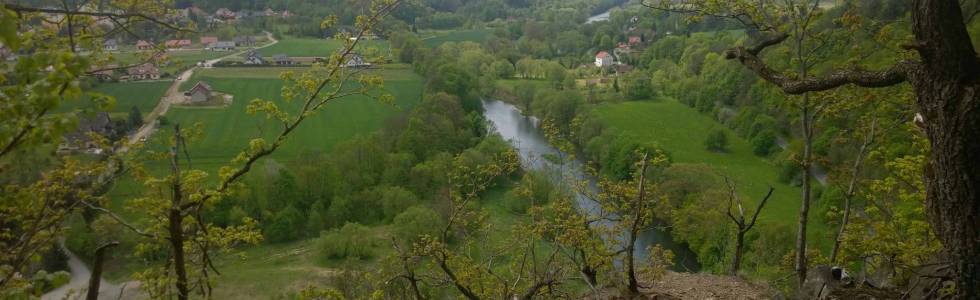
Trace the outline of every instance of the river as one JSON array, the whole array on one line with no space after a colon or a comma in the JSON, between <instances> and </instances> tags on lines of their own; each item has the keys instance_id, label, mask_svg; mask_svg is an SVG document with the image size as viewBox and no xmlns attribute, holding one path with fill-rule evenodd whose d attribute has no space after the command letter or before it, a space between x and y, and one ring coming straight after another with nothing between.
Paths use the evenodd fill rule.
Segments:
<instances>
[{"instance_id":1,"label":"river","mask_svg":"<svg viewBox=\"0 0 980 300\"><path fill-rule=\"evenodd\" d=\"M595 189L595 178L585 173L582 162L577 160L564 165L553 163L543 157L557 157L562 154L550 144L538 128L537 118L524 116L515 106L498 100L488 100L483 102L484 116L494 125L494 130L510 143L517 152L521 160L522 167L529 170L543 170L551 176L551 180L558 184L567 186L569 179L577 181L587 180L592 183L589 188ZM674 242L668 232L655 228L649 228L639 237L636 252L637 258L644 259L649 255L646 250L648 246L659 244L663 247L672 251L675 256L675 271L695 271L700 268L695 254L684 245ZM594 213L599 211L598 205L579 192L575 196L580 210L584 213Z\"/></svg>"}]
</instances>

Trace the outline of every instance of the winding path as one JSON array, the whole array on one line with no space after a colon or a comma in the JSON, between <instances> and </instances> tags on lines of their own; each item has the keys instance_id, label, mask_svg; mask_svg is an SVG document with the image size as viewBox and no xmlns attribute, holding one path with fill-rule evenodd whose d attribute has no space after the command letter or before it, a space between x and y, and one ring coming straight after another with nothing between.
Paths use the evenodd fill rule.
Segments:
<instances>
[{"instance_id":1,"label":"winding path","mask_svg":"<svg viewBox=\"0 0 980 300\"><path fill-rule=\"evenodd\" d=\"M68 257L68 266L71 276L69 283L42 295L41 300L84 299L91 275L91 271L80 258L65 247L62 242L58 244ZM156 129L157 119L168 111L171 104L177 102L181 98L180 86L190 78L199 66L194 66L181 73L173 82L152 112L145 117L144 125L129 137L129 143L136 143L143 139L148 138ZM99 299L140 299L139 287L140 283L136 281L129 281L121 283L112 283L104 279L101 281ZM205 61L201 65L208 67L224 59L243 54L247 49L217 58ZM270 32L264 32L271 42L253 49L260 49L279 43ZM117 150L122 152L127 151L127 146Z\"/></svg>"},{"instance_id":2,"label":"winding path","mask_svg":"<svg viewBox=\"0 0 980 300\"><path fill-rule=\"evenodd\" d=\"M166 114L172 104L181 100L182 95L179 87L185 82L191 78L195 70L201 66L208 68L214 64L228 58L240 55L249 50L242 50L217 58L205 61L197 66L192 67L181 73L176 78L160 100L158 104L144 119L144 125L129 137L129 142L132 144L149 137L157 129L156 122L159 117ZM256 50L268 47L279 42L272 34L266 31L265 33L267 37L271 42L261 46L252 49Z\"/></svg>"}]
</instances>

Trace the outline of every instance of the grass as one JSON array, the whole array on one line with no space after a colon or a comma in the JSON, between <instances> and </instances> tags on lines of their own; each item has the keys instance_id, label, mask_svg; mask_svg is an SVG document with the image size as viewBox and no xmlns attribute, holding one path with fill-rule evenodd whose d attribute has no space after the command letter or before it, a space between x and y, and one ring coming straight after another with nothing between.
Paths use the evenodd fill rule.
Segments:
<instances>
[{"instance_id":1,"label":"grass","mask_svg":"<svg viewBox=\"0 0 980 300\"><path fill-rule=\"evenodd\" d=\"M794 229L798 220L800 189L780 182L778 178L779 169L769 160L753 155L749 142L737 136L729 129L710 118L672 99L664 99L657 101L627 102L601 105L596 110L598 114L608 125L642 141L659 145L670 153L675 163L690 163L705 164L732 178L736 182L741 197L749 201L756 201L766 194L769 184L775 188L773 196L760 216L760 223L776 222L789 224ZM708 133L715 128L728 132L730 142L728 151L723 153L708 151L703 144ZM821 222L811 221L808 235L813 242L826 249L830 241L820 236L829 229ZM820 217L811 215L816 220Z\"/></svg>"},{"instance_id":2,"label":"grass","mask_svg":"<svg viewBox=\"0 0 980 300\"><path fill-rule=\"evenodd\" d=\"M169 59L169 64L160 67L161 72L166 72L172 74L189 67L203 60L208 60L224 56L235 52L227 52L203 50L179 50L166 52ZM115 59L122 65L134 64L145 60L145 52L124 52L114 53Z\"/></svg>"},{"instance_id":3,"label":"grass","mask_svg":"<svg viewBox=\"0 0 980 300\"><path fill-rule=\"evenodd\" d=\"M215 176L219 167L229 163L235 155L248 146L250 140L256 137L263 137L269 142L282 128L280 124L261 115L248 115L245 108L250 100L258 98L269 100L279 99L283 81L278 79L279 73L286 68L215 68L199 70L181 88L186 89L201 80L208 82L215 90L233 95L233 104L224 108L208 108L172 106L165 117L170 124L179 123L185 128L201 123L203 131L203 136L188 143L188 150L194 168L204 170ZM265 160L287 161L306 150L330 151L337 143L348 140L357 135L368 134L381 128L388 117L411 108L419 101L422 85L421 78L408 69L394 68L377 71L383 73L386 80L384 87L396 97L393 105L381 103L369 98L358 96L344 98L328 104L314 116L305 120L303 124L291 134L283 147ZM110 193L116 210L121 207L123 201L137 197L142 189L141 185L128 181L121 181ZM165 126L150 139L148 146L157 149L165 149L164 141L169 140L172 126ZM147 164L151 171L164 171L168 168L163 161L154 161ZM297 103L288 104L278 101L279 107L299 106ZM288 68L293 71L302 71L302 68Z\"/></svg>"},{"instance_id":4,"label":"grass","mask_svg":"<svg viewBox=\"0 0 980 300\"><path fill-rule=\"evenodd\" d=\"M264 56L270 56L283 53L289 56L306 57L314 57L312 56L324 57L328 56L345 44L341 41L332 39L300 38L286 37L274 45L258 50ZM380 50L384 50L388 48L388 42L381 40L364 40L359 42L359 47L371 47Z\"/></svg>"},{"instance_id":5,"label":"grass","mask_svg":"<svg viewBox=\"0 0 980 300\"><path fill-rule=\"evenodd\" d=\"M154 81L150 82L126 82L100 83L93 88L92 91L105 94L114 97L116 100L115 105L106 111L110 112L129 112L132 107L136 106L144 115L153 110L170 85L171 81ZM95 108L89 97L83 95L82 99L66 102L59 106L56 112L66 112L78 109L89 109L94 110Z\"/></svg>"},{"instance_id":6,"label":"grass","mask_svg":"<svg viewBox=\"0 0 980 300\"><path fill-rule=\"evenodd\" d=\"M492 30L488 29L474 29L472 30L461 30L439 31L429 31L422 33L427 36L423 40L424 45L427 47L436 47L447 42L462 42L467 41L480 43L492 34Z\"/></svg>"}]
</instances>

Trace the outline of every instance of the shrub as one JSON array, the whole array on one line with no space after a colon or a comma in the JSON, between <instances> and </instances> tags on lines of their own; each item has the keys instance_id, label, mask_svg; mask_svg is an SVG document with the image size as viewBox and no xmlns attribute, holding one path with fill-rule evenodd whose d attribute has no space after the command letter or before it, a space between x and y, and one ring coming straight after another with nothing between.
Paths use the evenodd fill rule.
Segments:
<instances>
[{"instance_id":1,"label":"shrub","mask_svg":"<svg viewBox=\"0 0 980 300\"><path fill-rule=\"evenodd\" d=\"M436 236L445 225L440 215L431 209L423 206L413 206L403 212L395 217L393 222L395 230L395 235L402 240L413 241L422 235Z\"/></svg>"},{"instance_id":2,"label":"shrub","mask_svg":"<svg viewBox=\"0 0 980 300\"><path fill-rule=\"evenodd\" d=\"M371 250L374 245L374 241L370 235L369 229L365 226L355 223L347 223L341 228L332 230L322 233L317 243L317 246L323 259L328 260L349 258L360 259L366 259L371 258L373 254Z\"/></svg>"},{"instance_id":3,"label":"shrub","mask_svg":"<svg viewBox=\"0 0 980 300\"><path fill-rule=\"evenodd\" d=\"M757 155L762 156L766 156L772 153L775 147L777 147L776 142L776 135L772 130L766 129L760 132L754 137L752 138L750 142L753 148L753 152Z\"/></svg>"},{"instance_id":4,"label":"shrub","mask_svg":"<svg viewBox=\"0 0 980 300\"><path fill-rule=\"evenodd\" d=\"M727 134L724 130L720 129L715 129L709 133L704 143L707 149L711 151L720 152L728 151L727 150L729 142Z\"/></svg>"}]
</instances>

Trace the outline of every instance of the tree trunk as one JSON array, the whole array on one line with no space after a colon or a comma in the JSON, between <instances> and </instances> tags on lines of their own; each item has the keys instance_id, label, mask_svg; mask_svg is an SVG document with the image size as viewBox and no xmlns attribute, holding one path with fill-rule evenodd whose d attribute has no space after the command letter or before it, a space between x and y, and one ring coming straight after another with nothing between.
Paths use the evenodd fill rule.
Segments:
<instances>
[{"instance_id":1,"label":"tree trunk","mask_svg":"<svg viewBox=\"0 0 980 300\"><path fill-rule=\"evenodd\" d=\"M980 260L980 138L980 94L980 64L963 22L961 8L956 0L914 0L912 11L912 24L918 51L922 60L921 66L913 71L910 78L916 93L918 106L925 120L926 130L931 146L929 161L925 168L925 176L927 195L926 210L929 221L942 243L956 273L957 291L961 299L980 299L980 280L978 276Z\"/></svg>"},{"instance_id":2,"label":"tree trunk","mask_svg":"<svg viewBox=\"0 0 980 300\"><path fill-rule=\"evenodd\" d=\"M110 242L98 247L95 253L95 259L90 277L86 300L97 300L99 294L101 282L101 274L102 274L105 256L105 252L111 247L119 245L119 242Z\"/></svg>"},{"instance_id":3,"label":"tree trunk","mask_svg":"<svg viewBox=\"0 0 980 300\"><path fill-rule=\"evenodd\" d=\"M645 174L647 167L647 162L648 154L643 154L638 181L638 195L633 206L633 219L629 233L629 242L626 248L626 258L628 281L628 290L633 295L639 295L639 285L636 278L634 253L636 240L642 224L644 221L642 217L643 215L645 201L644 197L645 189Z\"/></svg>"},{"instance_id":4,"label":"tree trunk","mask_svg":"<svg viewBox=\"0 0 980 300\"><path fill-rule=\"evenodd\" d=\"M189 290L185 259L183 227L182 226L183 216L181 208L183 204L182 199L182 187L181 176L178 157L182 139L179 124L175 126L175 144L172 149L171 158L171 164L173 175L173 182L171 183L172 193L172 201L169 216L168 232L171 245L175 275L177 276L175 284L178 293L177 298L180 300L187 300L189 296Z\"/></svg>"},{"instance_id":5,"label":"tree trunk","mask_svg":"<svg viewBox=\"0 0 980 300\"><path fill-rule=\"evenodd\" d=\"M743 253L744 237L746 231L739 227L736 238L735 252L732 265L730 271L730 276L737 276L738 271L740 267L741 262Z\"/></svg>"},{"instance_id":6,"label":"tree trunk","mask_svg":"<svg viewBox=\"0 0 980 300\"><path fill-rule=\"evenodd\" d=\"M802 180L802 198L799 219L799 223L796 248L795 267L797 273L798 283L801 288L806 279L807 267L807 243L806 239L808 219L811 199L811 173L812 165L811 161L812 135L813 120L809 111L809 95L804 93L803 98L802 124L804 145L801 166L803 179Z\"/></svg>"}]
</instances>

